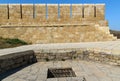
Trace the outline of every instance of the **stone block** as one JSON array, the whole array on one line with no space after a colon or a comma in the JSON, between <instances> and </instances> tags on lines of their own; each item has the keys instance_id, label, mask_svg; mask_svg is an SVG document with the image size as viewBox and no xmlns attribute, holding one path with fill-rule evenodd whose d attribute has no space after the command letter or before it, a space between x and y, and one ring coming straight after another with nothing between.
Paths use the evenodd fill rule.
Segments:
<instances>
[{"instance_id":1,"label":"stone block","mask_svg":"<svg viewBox=\"0 0 120 81\"><path fill-rule=\"evenodd\" d=\"M5 20L3 19L8 19L8 11L7 4L0 4L0 19L3 20L1 19Z\"/></svg>"},{"instance_id":2,"label":"stone block","mask_svg":"<svg viewBox=\"0 0 120 81\"><path fill-rule=\"evenodd\" d=\"M47 5L48 7L48 22L57 22L58 18L58 5L56 4L49 4Z\"/></svg>"},{"instance_id":3,"label":"stone block","mask_svg":"<svg viewBox=\"0 0 120 81\"><path fill-rule=\"evenodd\" d=\"M82 6L84 5L80 4L72 4L72 22L81 21L82 15Z\"/></svg>"},{"instance_id":4,"label":"stone block","mask_svg":"<svg viewBox=\"0 0 120 81\"><path fill-rule=\"evenodd\" d=\"M14 4L10 4L9 7L9 13L10 19L14 20L19 19L21 19L21 13L22 11L20 9L20 5Z\"/></svg>"},{"instance_id":5,"label":"stone block","mask_svg":"<svg viewBox=\"0 0 120 81\"><path fill-rule=\"evenodd\" d=\"M33 4L22 4L22 11L23 19L24 19L28 20L26 21L27 23L29 19L33 19Z\"/></svg>"},{"instance_id":6,"label":"stone block","mask_svg":"<svg viewBox=\"0 0 120 81\"><path fill-rule=\"evenodd\" d=\"M5 25L8 21L8 8L6 4L0 4L0 25Z\"/></svg>"},{"instance_id":7,"label":"stone block","mask_svg":"<svg viewBox=\"0 0 120 81\"><path fill-rule=\"evenodd\" d=\"M46 20L46 5L44 4L36 4L36 18L34 19L38 20L36 22L38 21L40 24L40 21L45 22Z\"/></svg>"},{"instance_id":8,"label":"stone block","mask_svg":"<svg viewBox=\"0 0 120 81\"><path fill-rule=\"evenodd\" d=\"M94 4L84 4L84 18L87 20L93 20L95 18L94 15Z\"/></svg>"},{"instance_id":9,"label":"stone block","mask_svg":"<svg viewBox=\"0 0 120 81\"><path fill-rule=\"evenodd\" d=\"M105 4L97 4L95 5L96 7L96 18L99 20L104 20L105 16Z\"/></svg>"},{"instance_id":10,"label":"stone block","mask_svg":"<svg viewBox=\"0 0 120 81\"><path fill-rule=\"evenodd\" d=\"M60 4L60 20L61 22L65 22L69 20L70 18L70 4Z\"/></svg>"}]
</instances>

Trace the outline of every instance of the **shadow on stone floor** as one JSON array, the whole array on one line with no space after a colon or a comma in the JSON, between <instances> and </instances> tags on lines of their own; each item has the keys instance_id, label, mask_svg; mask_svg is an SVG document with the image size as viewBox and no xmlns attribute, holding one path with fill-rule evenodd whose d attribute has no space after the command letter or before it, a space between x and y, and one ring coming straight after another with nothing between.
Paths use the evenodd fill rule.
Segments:
<instances>
[{"instance_id":1,"label":"shadow on stone floor","mask_svg":"<svg viewBox=\"0 0 120 81\"><path fill-rule=\"evenodd\" d=\"M33 64L35 63L33 63L31 64L25 65L14 69L8 70L8 71L1 74L0 75L0 81L1 81L5 78L21 70Z\"/></svg>"}]
</instances>

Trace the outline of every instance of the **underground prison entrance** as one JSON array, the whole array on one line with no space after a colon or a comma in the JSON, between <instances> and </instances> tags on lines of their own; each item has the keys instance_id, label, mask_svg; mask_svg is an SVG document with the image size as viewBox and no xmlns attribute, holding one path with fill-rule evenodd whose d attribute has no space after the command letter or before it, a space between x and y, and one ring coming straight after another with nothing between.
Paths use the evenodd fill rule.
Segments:
<instances>
[{"instance_id":1,"label":"underground prison entrance","mask_svg":"<svg viewBox=\"0 0 120 81\"><path fill-rule=\"evenodd\" d=\"M75 72L71 69L73 68L49 68L47 72L47 78L55 78L68 77L76 77Z\"/></svg>"}]
</instances>

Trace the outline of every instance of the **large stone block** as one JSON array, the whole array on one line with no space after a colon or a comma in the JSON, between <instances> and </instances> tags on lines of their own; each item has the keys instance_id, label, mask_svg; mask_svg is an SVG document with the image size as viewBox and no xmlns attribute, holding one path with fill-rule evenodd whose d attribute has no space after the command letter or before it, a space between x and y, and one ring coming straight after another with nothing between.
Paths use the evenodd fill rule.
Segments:
<instances>
[{"instance_id":1,"label":"large stone block","mask_svg":"<svg viewBox=\"0 0 120 81\"><path fill-rule=\"evenodd\" d=\"M95 18L94 15L94 4L84 4L84 13L83 11L85 20L93 20Z\"/></svg>"},{"instance_id":2,"label":"large stone block","mask_svg":"<svg viewBox=\"0 0 120 81\"><path fill-rule=\"evenodd\" d=\"M80 21L82 17L82 4L72 4L72 16L73 22L76 21Z\"/></svg>"},{"instance_id":3,"label":"large stone block","mask_svg":"<svg viewBox=\"0 0 120 81\"><path fill-rule=\"evenodd\" d=\"M99 20L104 20L105 16L105 4L97 4L95 5L96 7L96 18Z\"/></svg>"},{"instance_id":4,"label":"large stone block","mask_svg":"<svg viewBox=\"0 0 120 81\"><path fill-rule=\"evenodd\" d=\"M13 26L14 25L20 25L22 21L21 18L22 20L22 13L21 6L18 4L10 4L9 7L9 19L8 24Z\"/></svg>"},{"instance_id":5,"label":"large stone block","mask_svg":"<svg viewBox=\"0 0 120 81\"><path fill-rule=\"evenodd\" d=\"M22 4L22 11L23 19L30 20L28 19L33 19L33 4Z\"/></svg>"},{"instance_id":6,"label":"large stone block","mask_svg":"<svg viewBox=\"0 0 120 81\"><path fill-rule=\"evenodd\" d=\"M60 4L60 20L61 22L65 22L70 20L70 4Z\"/></svg>"},{"instance_id":7,"label":"large stone block","mask_svg":"<svg viewBox=\"0 0 120 81\"><path fill-rule=\"evenodd\" d=\"M1 4L0 7L0 25L3 25L7 23L8 19L8 6L5 4Z\"/></svg>"},{"instance_id":8,"label":"large stone block","mask_svg":"<svg viewBox=\"0 0 120 81\"><path fill-rule=\"evenodd\" d=\"M22 10L21 12L20 7L20 5L14 4L10 4L9 7L9 13L10 19L15 20L13 19L17 20L15 19L20 19L21 17Z\"/></svg>"},{"instance_id":9,"label":"large stone block","mask_svg":"<svg viewBox=\"0 0 120 81\"><path fill-rule=\"evenodd\" d=\"M36 4L36 18L34 18L38 20L37 21L42 21L42 22L46 21L46 4ZM39 22L39 23L40 23L41 22Z\"/></svg>"},{"instance_id":10,"label":"large stone block","mask_svg":"<svg viewBox=\"0 0 120 81\"><path fill-rule=\"evenodd\" d=\"M49 4L47 5L48 9L48 21L52 21L55 22L58 20L58 5L56 4Z\"/></svg>"},{"instance_id":11,"label":"large stone block","mask_svg":"<svg viewBox=\"0 0 120 81\"><path fill-rule=\"evenodd\" d=\"M22 4L22 19L20 23L25 26L32 25L34 25L34 17L33 13L34 15L33 10L33 4Z\"/></svg>"},{"instance_id":12,"label":"large stone block","mask_svg":"<svg viewBox=\"0 0 120 81\"><path fill-rule=\"evenodd\" d=\"M0 7L0 17L1 21L3 19L8 19L8 9L6 4L1 4Z\"/></svg>"}]
</instances>

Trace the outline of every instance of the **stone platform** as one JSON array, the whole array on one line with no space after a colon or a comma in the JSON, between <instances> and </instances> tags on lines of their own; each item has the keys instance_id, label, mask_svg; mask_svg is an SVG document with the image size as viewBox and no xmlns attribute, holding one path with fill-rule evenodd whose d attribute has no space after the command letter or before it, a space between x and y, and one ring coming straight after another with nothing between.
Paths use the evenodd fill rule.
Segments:
<instances>
[{"instance_id":1,"label":"stone platform","mask_svg":"<svg viewBox=\"0 0 120 81\"><path fill-rule=\"evenodd\" d=\"M40 49L45 50L49 50L54 49L52 50L57 49L82 49L82 48L87 50L88 49L89 50L90 49L102 52L105 52L109 54L120 55L120 39L119 39L115 41L98 42L88 42L74 43L58 43L44 44L39 44L27 45L13 48L1 49L0 50L0 56L12 53L24 51L31 50L37 51L35 50L42 50Z\"/></svg>"},{"instance_id":2,"label":"stone platform","mask_svg":"<svg viewBox=\"0 0 120 81\"><path fill-rule=\"evenodd\" d=\"M24 68L19 71L15 72L17 73L12 74L9 76L1 80L2 81L84 81L83 78L83 76L86 80L87 81L119 81L120 79L120 67L118 66L114 66L106 65L98 63L82 61L55 61L57 62L53 61L55 62L39 62ZM66 68L70 67L72 68L76 75L76 77L72 77L56 78L51 78L47 79L47 72L48 68L61 68L61 67L63 68L68 67Z\"/></svg>"},{"instance_id":3,"label":"stone platform","mask_svg":"<svg viewBox=\"0 0 120 81\"><path fill-rule=\"evenodd\" d=\"M28 62L32 63L30 62L34 61L35 56L39 62L24 68L6 77L3 78L1 77L5 75L0 76L2 79L2 81L64 81L82 81L85 77L86 81L119 81L120 79L120 66L119 68L120 62L120 40L116 40L118 41L97 42L93 42L79 43L66 43L48 44L38 44L23 46L13 48L1 49L0 51L0 71L1 70L7 71L6 67L10 67L9 70L11 70L14 65L18 68L21 66L26 65ZM56 68L65 67L72 68L75 73L77 77L61 78L47 79L47 69L52 67L58 67ZM44 62L46 61L40 62L42 58L51 58L51 56L55 56L53 55L58 56L65 55L65 59L66 57L69 58L69 57L72 59L69 59L61 61L54 59L56 60L45 60L51 62ZM6 68L1 68L3 65L8 65L9 66L4 66ZM73 57L73 55L77 55L77 57ZM81 60L82 57L86 59ZM37 57L43 57L39 59ZM83 57L79 56L82 55L83 53ZM39 55L43 55L44 56L39 56ZM7 60L4 59L7 57ZM23 63L24 61L25 63L24 65ZM1 57L5 57L4 58L1 58ZM24 59L27 58L28 60ZM13 55L15 56L10 56ZM110 64L112 65L107 65ZM67 55L68 53L68 57Z\"/></svg>"}]
</instances>

